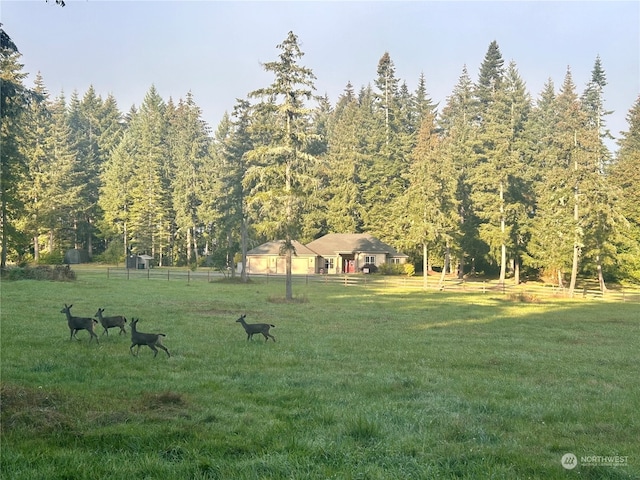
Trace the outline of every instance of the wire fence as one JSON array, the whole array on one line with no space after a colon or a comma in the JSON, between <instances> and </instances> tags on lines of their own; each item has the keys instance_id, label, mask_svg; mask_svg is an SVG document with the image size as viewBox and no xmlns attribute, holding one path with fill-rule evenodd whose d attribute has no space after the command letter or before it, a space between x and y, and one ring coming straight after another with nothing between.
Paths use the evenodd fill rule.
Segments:
<instances>
[{"instance_id":1,"label":"wire fence","mask_svg":"<svg viewBox=\"0 0 640 480\"><path fill-rule=\"evenodd\" d=\"M367 275L358 274L348 275L292 275L293 284L313 284L336 285L346 287L364 287L389 288L398 287L418 290L496 294L527 300L534 300L538 298L578 298L640 303L640 288L618 288L603 291L596 289L590 289L585 286L579 289L575 289L572 296L567 288L562 288L552 285L525 283L518 285L507 283L501 284L494 281L470 280L462 280L455 278L448 278L441 284L438 279L427 277L427 281L422 277ZM197 270L160 268L142 269L131 269L110 267L105 271L108 279L181 281L186 282L210 282L229 277L229 274L213 270ZM267 283L274 282L284 282L285 274L251 274L250 279Z\"/></svg>"}]
</instances>

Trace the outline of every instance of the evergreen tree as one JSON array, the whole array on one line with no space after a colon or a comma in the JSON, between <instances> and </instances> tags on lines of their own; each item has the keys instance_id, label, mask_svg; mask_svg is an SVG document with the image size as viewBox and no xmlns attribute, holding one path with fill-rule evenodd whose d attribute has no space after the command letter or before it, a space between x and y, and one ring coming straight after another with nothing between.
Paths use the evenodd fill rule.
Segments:
<instances>
[{"instance_id":1,"label":"evergreen tree","mask_svg":"<svg viewBox=\"0 0 640 480\"><path fill-rule=\"evenodd\" d=\"M605 110L603 92L606 83L606 76L599 57L596 57L591 78L582 96L582 107L586 114L585 135L582 143L589 158L590 167L582 188L582 196L586 207L583 222L585 226L585 242L583 256L588 263L595 266L598 280L601 291L605 293L606 289L603 266L613 264L612 258L615 254L615 249L611 240L615 234L616 227L622 217L617 213L617 193L609 183L604 171L611 159L610 153L603 140L612 138L606 127L605 116L611 113ZM586 139L590 139L590 145L587 145Z\"/></svg>"},{"instance_id":2,"label":"evergreen tree","mask_svg":"<svg viewBox=\"0 0 640 480\"><path fill-rule=\"evenodd\" d=\"M117 146L113 150L103 168L101 176L102 187L100 191L99 204L103 212L103 218L100 224L100 229L103 235L113 241L121 237L123 248L122 254L126 258L131 251L132 211L134 202L132 192L136 174L136 157L135 153L137 149L135 132L131 130L126 130Z\"/></svg>"},{"instance_id":3,"label":"evergreen tree","mask_svg":"<svg viewBox=\"0 0 640 480\"><path fill-rule=\"evenodd\" d=\"M525 147L524 138L524 128L530 107L530 100L515 64L511 61L505 76L491 76L497 85L493 91L492 96L483 98L483 90L477 93L479 104L487 107L481 110L476 162L472 169L472 195L475 208L482 221L479 231L481 239L491 248L490 252L500 266L500 282L505 283L508 255L515 259L516 273L519 273L519 250L518 240L521 236L519 225L526 216L526 210L523 204L523 174L525 165L523 161ZM519 283L519 274L514 279ZM487 73L484 67L481 72Z\"/></svg>"},{"instance_id":4,"label":"evergreen tree","mask_svg":"<svg viewBox=\"0 0 640 480\"><path fill-rule=\"evenodd\" d=\"M608 177L613 188L624 193L618 196L617 206L626 220L624 229L618 229L618 234L615 241L617 246L616 261L619 276L640 282L640 202L637 201L640 197L640 95L630 109L626 117L628 124L628 130L623 132L618 142L619 149L612 164L608 170Z\"/></svg>"},{"instance_id":5,"label":"evergreen tree","mask_svg":"<svg viewBox=\"0 0 640 480\"><path fill-rule=\"evenodd\" d=\"M24 242L19 240L19 232L15 229L15 224L22 214L23 208L19 192L19 186L26 172L26 160L22 149L24 137L23 125L27 106L32 96L30 91L24 86L23 81L27 74L22 71L23 64L19 63L21 56L11 38L5 32L0 23L0 173L0 222L1 236L0 269L5 269L10 248L19 256L21 248L16 250L15 246Z\"/></svg>"},{"instance_id":6,"label":"evergreen tree","mask_svg":"<svg viewBox=\"0 0 640 480\"><path fill-rule=\"evenodd\" d=\"M129 153L135 172L130 182L128 196L132 201L127 212L130 247L138 253L146 253L158 258L159 264L163 266L171 241L171 229L173 217L169 179L169 149L166 140L168 136L168 123L165 115L166 105L153 85L146 94L138 112L131 120L128 132L131 135L127 141L133 142Z\"/></svg>"},{"instance_id":7,"label":"evergreen tree","mask_svg":"<svg viewBox=\"0 0 640 480\"><path fill-rule=\"evenodd\" d=\"M476 101L473 95L473 85L465 65L457 83L447 101L439 120L440 127L445 138L447 147L445 153L450 157L449 161L454 165L458 180L456 194L458 205L458 214L461 234L458 260L459 265L458 272L461 277L464 272L466 263L471 263L471 273L475 272L478 259L483 258L486 253L486 245L479 240L478 230L479 220L473 206L471 193L472 189L472 179L470 175L472 170L476 140L478 133L475 121L476 109Z\"/></svg>"},{"instance_id":8,"label":"evergreen tree","mask_svg":"<svg viewBox=\"0 0 640 480\"><path fill-rule=\"evenodd\" d=\"M570 247L566 241L566 231L572 229L566 212L567 194L562 182L557 182L559 174L564 174L567 166L559 164L560 152L560 145L557 141L559 118L559 108L553 82L548 79L533 110L528 127L530 134L530 152L533 174L531 179L535 188L535 215L531 223L529 232L530 238L524 260L526 265L539 271L544 275L556 276L559 286L564 286L563 275L567 267L567 258L571 255Z\"/></svg>"},{"instance_id":9,"label":"evergreen tree","mask_svg":"<svg viewBox=\"0 0 640 480\"><path fill-rule=\"evenodd\" d=\"M496 93L500 90L502 81L504 76L504 62L497 41L493 40L490 44L480 68L479 76L475 91L475 95L478 99L480 110L480 116L484 112L495 99Z\"/></svg>"},{"instance_id":10,"label":"evergreen tree","mask_svg":"<svg viewBox=\"0 0 640 480\"><path fill-rule=\"evenodd\" d=\"M362 140L366 136L361 119L362 111L352 86L349 82L337 102L328 135L328 149L320 177L323 182L323 202L325 206L328 232L349 233L361 233L363 225L362 198L360 174L363 167L364 159Z\"/></svg>"},{"instance_id":11,"label":"evergreen tree","mask_svg":"<svg viewBox=\"0 0 640 480\"><path fill-rule=\"evenodd\" d=\"M258 213L259 221L254 225L258 230L273 237L283 239L283 252L286 256L286 300L293 299L291 268L294 247L292 241L298 237L301 229L301 219L309 189L310 178L307 173L314 158L307 152L310 141L308 125L309 110L304 103L312 98L315 77L311 69L302 66L298 63L304 54L299 47L297 35L290 31L287 37L277 48L282 51L277 61L268 62L263 65L265 70L275 75L274 82L269 86L252 92L249 96L262 99L257 108L268 119L268 123L256 126L263 131L257 133L254 149L250 152L251 165L246 173L245 181L250 188L249 205Z\"/></svg>"},{"instance_id":12,"label":"evergreen tree","mask_svg":"<svg viewBox=\"0 0 640 480\"><path fill-rule=\"evenodd\" d=\"M183 259L187 264L198 263L198 236L199 228L198 209L204 200L202 196L204 192L201 188L203 165L210 157L209 150L208 126L202 119L202 112L195 102L190 91L184 101L180 100L172 120L169 121L170 152L171 156L170 176L173 211L175 215L174 220L182 248L178 248L174 255Z\"/></svg>"},{"instance_id":13,"label":"evergreen tree","mask_svg":"<svg viewBox=\"0 0 640 480\"><path fill-rule=\"evenodd\" d=\"M418 83L414 97L415 98L414 105L415 109L414 116L416 124L420 126L425 115L432 114L436 111L437 106L428 94L426 84L426 79L424 73L421 73L419 78Z\"/></svg>"},{"instance_id":14,"label":"evergreen tree","mask_svg":"<svg viewBox=\"0 0 640 480\"><path fill-rule=\"evenodd\" d=\"M400 83L395 74L395 65L386 51L379 61L377 70L378 76L375 82L378 91L374 93L370 116L367 113L366 97L361 102L362 114L367 123L366 144L368 148L364 151L367 162L362 170L364 210L364 229L391 243L395 243L398 235L397 226L392 220L398 216L396 200L403 194L407 187L407 174L409 167L409 158L413 143L411 127L404 130L401 121L403 114L411 115L413 99L409 98L408 89L399 87ZM405 98L400 98L403 90Z\"/></svg>"},{"instance_id":15,"label":"evergreen tree","mask_svg":"<svg viewBox=\"0 0 640 480\"><path fill-rule=\"evenodd\" d=\"M82 185L76 152L72 147L72 132L69 126L67 107L64 95L60 94L49 107L51 114L51 120L50 129L46 138L45 149L48 157L47 172L47 183L45 197L46 213L44 217L45 226L49 235L48 239L47 250L50 254L57 251L63 253L65 249L77 247L76 240L77 225L76 221L78 212L83 208Z\"/></svg>"},{"instance_id":16,"label":"evergreen tree","mask_svg":"<svg viewBox=\"0 0 640 480\"><path fill-rule=\"evenodd\" d=\"M552 123L546 127L549 137L537 163L545 166L543 176L538 185L536 215L531 243L529 250L532 257L540 259L549 270L553 270L557 273L559 285L564 287L563 278L566 269L570 268L571 272L569 291L571 296L575 290L582 252L585 244L586 224L588 209L588 193L596 181L597 165L593 152L597 150L597 134L586 128L587 116L576 93L570 70L568 68L562 87L552 103L546 104L547 112L537 114L538 119L545 118Z\"/></svg>"},{"instance_id":17,"label":"evergreen tree","mask_svg":"<svg viewBox=\"0 0 640 480\"><path fill-rule=\"evenodd\" d=\"M102 133L100 128L99 117L102 107L102 99L96 94L94 89L91 85L81 101L78 94L74 91L70 100L68 120L71 131L71 146L76 151L77 165L77 178L81 186L81 195L82 203L80 209L76 214L75 223L76 248L85 248L91 259L93 252L93 239L95 232L95 225L97 218L100 214L98 210L98 200L100 184L100 170L104 160L98 141Z\"/></svg>"},{"instance_id":18,"label":"evergreen tree","mask_svg":"<svg viewBox=\"0 0 640 480\"><path fill-rule=\"evenodd\" d=\"M49 177L50 171L49 153L46 148L48 135L51 128L51 113L49 109L50 98L41 75L39 72L35 78L33 91L35 95L29 106L29 114L28 119L25 123L25 155L27 159L27 170L26 181L22 183L20 193L25 209L20 227L33 241L33 256L35 263L40 261L40 236L44 227L43 223L49 205L47 199L47 187L51 182Z\"/></svg>"},{"instance_id":19,"label":"evergreen tree","mask_svg":"<svg viewBox=\"0 0 640 480\"><path fill-rule=\"evenodd\" d=\"M438 134L434 114L426 112L418 136L417 144L412 157L413 161L410 174L410 183L406 193L402 198L402 206L405 212L403 230L405 234L405 246L410 243L421 244L423 248L424 280L426 288L428 266L428 250L438 248L444 252L444 266L448 264L452 247L459 244L458 199L456 198L458 179L453 161L454 156L443 153L446 147ZM440 283L442 285L447 268L443 268Z\"/></svg>"},{"instance_id":20,"label":"evergreen tree","mask_svg":"<svg viewBox=\"0 0 640 480\"><path fill-rule=\"evenodd\" d=\"M247 283L246 257L248 246L248 225L246 201L247 192L243 183L243 179L247 166L247 155L253 148L250 132L252 116L252 110L250 102L246 100L237 99L231 118L226 112L216 132L214 146L215 151L211 185L208 209L212 214L208 216L210 223L218 226L218 244L224 245L225 264L232 266L232 275L235 274L234 256L239 251L241 255L241 280Z\"/></svg>"}]
</instances>

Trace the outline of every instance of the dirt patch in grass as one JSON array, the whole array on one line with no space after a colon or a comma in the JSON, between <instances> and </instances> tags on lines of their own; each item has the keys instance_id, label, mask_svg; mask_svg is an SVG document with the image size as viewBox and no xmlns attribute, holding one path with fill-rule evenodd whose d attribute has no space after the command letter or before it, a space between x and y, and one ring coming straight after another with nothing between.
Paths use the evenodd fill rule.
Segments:
<instances>
[{"instance_id":1,"label":"dirt patch in grass","mask_svg":"<svg viewBox=\"0 0 640 480\"><path fill-rule=\"evenodd\" d=\"M169 391L158 393L145 393L142 397L142 404L145 409L157 411L157 410L174 409L181 409L187 406L187 402L184 396L180 393Z\"/></svg>"},{"instance_id":2,"label":"dirt patch in grass","mask_svg":"<svg viewBox=\"0 0 640 480\"><path fill-rule=\"evenodd\" d=\"M517 293L512 293L508 295L506 299L511 302L518 303L540 303L540 299L535 295L524 292Z\"/></svg>"},{"instance_id":3,"label":"dirt patch in grass","mask_svg":"<svg viewBox=\"0 0 640 480\"><path fill-rule=\"evenodd\" d=\"M19 428L24 428L41 433L64 430L72 430L73 420L64 410L66 401L61 395L43 390L16 386L3 383L0 387L0 409L1 415L0 430L4 432Z\"/></svg>"}]
</instances>

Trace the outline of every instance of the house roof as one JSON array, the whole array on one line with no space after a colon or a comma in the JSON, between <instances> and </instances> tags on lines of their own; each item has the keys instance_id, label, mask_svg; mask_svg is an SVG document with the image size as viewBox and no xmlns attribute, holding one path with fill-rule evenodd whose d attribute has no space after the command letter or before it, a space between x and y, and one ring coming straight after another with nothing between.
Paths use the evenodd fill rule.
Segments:
<instances>
[{"instance_id":1,"label":"house roof","mask_svg":"<svg viewBox=\"0 0 640 480\"><path fill-rule=\"evenodd\" d=\"M248 251L246 255L280 255L280 249L283 243L283 240L276 240L274 241L268 242L258 246ZM296 255L301 256L316 256L316 253L304 245L297 241L293 240L292 243L295 249Z\"/></svg>"},{"instance_id":2,"label":"house roof","mask_svg":"<svg viewBox=\"0 0 640 480\"><path fill-rule=\"evenodd\" d=\"M328 234L309 243L307 247L320 255L324 256L335 255L341 253L356 253L360 252L367 253L383 253L397 257L406 257L406 255L397 252L394 248L371 235L366 233L358 234L345 234L334 233Z\"/></svg>"}]
</instances>

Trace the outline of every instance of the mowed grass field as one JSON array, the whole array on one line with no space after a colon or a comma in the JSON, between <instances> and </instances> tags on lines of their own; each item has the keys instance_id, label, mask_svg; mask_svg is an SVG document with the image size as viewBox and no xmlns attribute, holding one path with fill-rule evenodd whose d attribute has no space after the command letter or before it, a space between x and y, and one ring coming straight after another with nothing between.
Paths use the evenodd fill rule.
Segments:
<instances>
[{"instance_id":1,"label":"mowed grass field","mask_svg":"<svg viewBox=\"0 0 640 480\"><path fill-rule=\"evenodd\" d=\"M305 302L288 304L278 301L285 293L281 281L240 283L107 279L105 274L79 273L76 282L3 281L1 287L1 479L411 479L452 478L475 479L635 479L640 477L640 304L585 300L547 300L524 304L499 294L469 294L315 284L294 284L294 295ZM91 317L100 306L105 314L139 318L139 331L165 333L171 356L142 347L137 358L129 354L130 338L112 329L106 337L98 325L99 346L83 331L71 342L65 314L59 313L64 303L73 304L72 314ZM256 337L250 343L236 319L246 312L248 323L273 323L276 343ZM625 456L616 468L599 464L593 456ZM568 471L560 460L568 452L577 456L578 466ZM590 457L591 464L581 464L581 457Z\"/></svg>"}]
</instances>

